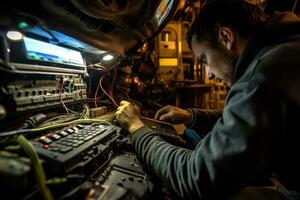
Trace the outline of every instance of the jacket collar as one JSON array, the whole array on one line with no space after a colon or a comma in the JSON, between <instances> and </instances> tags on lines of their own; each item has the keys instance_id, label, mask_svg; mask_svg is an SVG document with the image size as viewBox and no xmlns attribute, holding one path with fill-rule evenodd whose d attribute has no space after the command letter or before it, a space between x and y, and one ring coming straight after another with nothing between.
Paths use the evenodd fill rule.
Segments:
<instances>
[{"instance_id":1,"label":"jacket collar","mask_svg":"<svg viewBox=\"0 0 300 200\"><path fill-rule=\"evenodd\" d=\"M233 82L234 83L243 75L248 67L255 58L258 53L264 48L275 42L280 40L286 37L297 34L300 34L300 21L298 21L278 22L278 20L275 24L273 19L272 22L266 26L266 27L259 31L250 39L249 40L244 50L235 67Z\"/></svg>"}]
</instances>

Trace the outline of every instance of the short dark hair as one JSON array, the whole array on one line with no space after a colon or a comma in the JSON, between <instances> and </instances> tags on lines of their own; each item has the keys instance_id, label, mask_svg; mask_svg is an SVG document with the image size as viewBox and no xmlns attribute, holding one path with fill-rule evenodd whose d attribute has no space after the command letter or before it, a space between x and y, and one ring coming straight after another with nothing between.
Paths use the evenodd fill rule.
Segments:
<instances>
[{"instance_id":1,"label":"short dark hair","mask_svg":"<svg viewBox=\"0 0 300 200\"><path fill-rule=\"evenodd\" d=\"M267 16L257 5L250 3L245 0L210 0L205 2L205 3L200 10L197 19L193 23L187 35L187 42L191 48L192 37L195 36L198 42L208 41L211 45L216 46L217 42L218 31L221 26L227 26L238 32L242 37L248 38L254 34L263 24L266 20Z\"/></svg>"}]
</instances>

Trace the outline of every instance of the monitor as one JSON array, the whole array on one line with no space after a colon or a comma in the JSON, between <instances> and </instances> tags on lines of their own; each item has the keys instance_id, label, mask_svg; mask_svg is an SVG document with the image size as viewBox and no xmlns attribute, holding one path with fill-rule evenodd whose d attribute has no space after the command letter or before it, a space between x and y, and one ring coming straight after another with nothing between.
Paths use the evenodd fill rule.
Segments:
<instances>
[{"instance_id":1,"label":"monitor","mask_svg":"<svg viewBox=\"0 0 300 200\"><path fill-rule=\"evenodd\" d=\"M11 43L10 48L10 63L15 69L20 70L24 70L33 72L50 73L60 73L71 74L86 73L86 65L83 57L80 51L65 47L60 46L43 41L27 37L23 37L22 43L19 42Z\"/></svg>"},{"instance_id":2,"label":"monitor","mask_svg":"<svg viewBox=\"0 0 300 200\"><path fill-rule=\"evenodd\" d=\"M26 49L26 55L29 59L42 61L51 62L70 65L78 66L79 67L84 68L84 62L80 52L51 44L32 39L30 38L24 37L24 41Z\"/></svg>"}]
</instances>

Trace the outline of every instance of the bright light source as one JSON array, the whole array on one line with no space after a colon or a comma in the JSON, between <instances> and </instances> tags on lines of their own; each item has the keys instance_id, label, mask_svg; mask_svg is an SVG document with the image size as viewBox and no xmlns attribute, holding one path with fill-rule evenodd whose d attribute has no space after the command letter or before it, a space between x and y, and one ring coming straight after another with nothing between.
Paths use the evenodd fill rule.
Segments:
<instances>
[{"instance_id":1,"label":"bright light source","mask_svg":"<svg viewBox=\"0 0 300 200\"><path fill-rule=\"evenodd\" d=\"M17 31L8 31L6 35L10 40L14 40L15 41L24 39L23 38L23 34L21 32Z\"/></svg>"},{"instance_id":2,"label":"bright light source","mask_svg":"<svg viewBox=\"0 0 300 200\"><path fill-rule=\"evenodd\" d=\"M104 61L109 61L113 59L115 57L109 54L107 55L106 55L101 59Z\"/></svg>"}]
</instances>

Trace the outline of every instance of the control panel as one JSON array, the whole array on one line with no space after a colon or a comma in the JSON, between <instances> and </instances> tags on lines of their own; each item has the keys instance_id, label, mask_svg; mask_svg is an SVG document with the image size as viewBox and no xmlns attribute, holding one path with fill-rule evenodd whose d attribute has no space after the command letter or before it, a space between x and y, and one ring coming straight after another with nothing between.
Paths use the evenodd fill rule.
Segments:
<instances>
[{"instance_id":1,"label":"control panel","mask_svg":"<svg viewBox=\"0 0 300 200\"><path fill-rule=\"evenodd\" d=\"M87 170L92 170L99 164L106 159L107 155L112 148L115 142L120 136L120 132L121 128L113 125L108 126L96 124L88 125L83 125L79 124L74 126L64 128L64 129L48 133L32 140L31 141L43 160L44 159L47 164L45 167L47 172L51 174L58 174L63 175L75 172L84 175L91 173Z\"/></svg>"},{"instance_id":2,"label":"control panel","mask_svg":"<svg viewBox=\"0 0 300 200\"><path fill-rule=\"evenodd\" d=\"M7 98L3 98L2 101L3 105L5 105L7 112L17 112L33 110L44 108L47 108L60 105L62 102L66 103L71 103L81 101L87 99L86 91L87 87L86 83L80 78L68 77L64 77L64 85L60 86L57 80L19 80L11 81L6 85L0 86L0 92Z\"/></svg>"}]
</instances>

